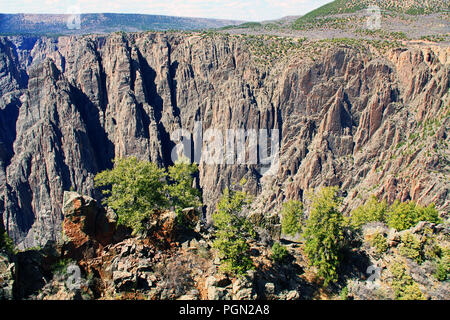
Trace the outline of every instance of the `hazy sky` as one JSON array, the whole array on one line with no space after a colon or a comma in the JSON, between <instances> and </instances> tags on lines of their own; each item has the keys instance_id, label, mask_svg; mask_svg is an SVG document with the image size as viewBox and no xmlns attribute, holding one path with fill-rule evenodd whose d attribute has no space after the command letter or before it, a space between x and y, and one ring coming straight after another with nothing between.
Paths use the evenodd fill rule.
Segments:
<instances>
[{"instance_id":1,"label":"hazy sky","mask_svg":"<svg viewBox=\"0 0 450 320\"><path fill-rule=\"evenodd\" d=\"M0 13L67 13L70 7L79 6L81 13L98 13L102 12L155 14L179 16L215 18L255 21L267 20L279 18L289 15L299 15L304 14L332 0L0 0Z\"/></svg>"}]
</instances>

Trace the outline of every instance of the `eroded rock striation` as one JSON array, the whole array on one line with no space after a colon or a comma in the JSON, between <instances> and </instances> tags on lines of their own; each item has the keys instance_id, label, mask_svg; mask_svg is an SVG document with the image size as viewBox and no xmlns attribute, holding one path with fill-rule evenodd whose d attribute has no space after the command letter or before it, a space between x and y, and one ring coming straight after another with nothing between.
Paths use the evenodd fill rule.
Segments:
<instances>
[{"instance_id":1,"label":"eroded rock striation","mask_svg":"<svg viewBox=\"0 0 450 320\"><path fill-rule=\"evenodd\" d=\"M449 186L449 48L445 46L422 46L411 44L380 51L369 44L358 46L317 42L313 56L294 52L269 64L258 62L244 37L239 36L167 33L138 33L31 39L20 37L0 38L0 213L7 231L21 249L61 238L63 192L72 189L98 199L93 180L96 173L112 166L113 157L133 156L168 166L175 143L169 136L179 128L193 133L196 121L201 121L203 129L278 129L280 133L280 166L275 175L262 176L256 165L214 165L200 164L199 183L206 205L205 218L208 219L223 188L246 177L248 190L257 197L252 211L262 220L277 217L281 202L288 198L303 199L306 190L325 185L340 185L349 210L374 194L389 201L412 199L426 205L434 201L440 211L449 212Z\"/></svg>"}]
</instances>

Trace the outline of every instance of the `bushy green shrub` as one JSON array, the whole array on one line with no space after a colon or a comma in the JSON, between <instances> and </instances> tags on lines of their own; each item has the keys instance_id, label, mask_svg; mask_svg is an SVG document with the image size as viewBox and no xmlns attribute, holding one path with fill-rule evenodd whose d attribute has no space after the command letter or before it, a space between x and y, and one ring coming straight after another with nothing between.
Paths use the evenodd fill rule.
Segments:
<instances>
[{"instance_id":1,"label":"bushy green shrub","mask_svg":"<svg viewBox=\"0 0 450 320\"><path fill-rule=\"evenodd\" d=\"M347 286L345 287L341 290L341 291L339 295L341 300L348 300L349 290Z\"/></svg>"},{"instance_id":2,"label":"bushy green shrub","mask_svg":"<svg viewBox=\"0 0 450 320\"><path fill-rule=\"evenodd\" d=\"M301 201L289 200L283 204L282 212L281 215L281 219L282 233L290 236L294 236L301 232L302 228L303 209L303 205Z\"/></svg>"},{"instance_id":3,"label":"bushy green shrub","mask_svg":"<svg viewBox=\"0 0 450 320\"><path fill-rule=\"evenodd\" d=\"M360 228L365 224L371 222L380 222L387 223L389 227L402 231L411 228L421 221L427 221L433 223L440 223L443 221L439 218L439 214L434 204L424 207L417 204L413 201L404 202L396 201L389 207L385 201L379 201L373 196L363 205L352 211L350 217L350 224L355 228Z\"/></svg>"},{"instance_id":4,"label":"bushy green shrub","mask_svg":"<svg viewBox=\"0 0 450 320\"><path fill-rule=\"evenodd\" d=\"M315 266L318 270L318 275L324 279L324 286L326 286L331 282L336 282L338 278L337 269L341 262L344 239L343 230L343 217L339 209L342 200L337 195L338 187L324 187L313 196L310 216L306 223L304 234L305 242L305 252L309 260L310 265Z\"/></svg>"},{"instance_id":5,"label":"bushy green shrub","mask_svg":"<svg viewBox=\"0 0 450 320\"><path fill-rule=\"evenodd\" d=\"M388 245L386 237L382 234L378 232L377 233L373 235L373 237L369 240L369 244L376 249L376 253L378 254L382 254L385 253L388 248Z\"/></svg>"},{"instance_id":6,"label":"bushy green shrub","mask_svg":"<svg viewBox=\"0 0 450 320\"><path fill-rule=\"evenodd\" d=\"M201 206L199 191L192 187L193 176L198 170L197 166L182 161L176 162L174 166L169 168L169 173L163 168L159 168L156 164L146 161L140 161L134 157L114 160L114 169L102 171L95 178L95 187L108 187L102 191L105 196L104 204L114 209L117 213L119 218L118 223L132 229L134 234L143 233L146 227L146 222L155 219L155 209L166 209L172 206L178 212L187 207L197 207Z\"/></svg>"},{"instance_id":7,"label":"bushy green shrub","mask_svg":"<svg viewBox=\"0 0 450 320\"><path fill-rule=\"evenodd\" d=\"M432 204L427 207L423 207L417 204L413 201L406 202L402 202L396 201L389 209L387 216L387 222L390 227L400 231L408 229L414 226L421 221L426 221L434 223L440 223L442 222L436 209L434 204Z\"/></svg>"},{"instance_id":8,"label":"bushy green shrub","mask_svg":"<svg viewBox=\"0 0 450 320\"><path fill-rule=\"evenodd\" d=\"M104 203L116 211L119 218L118 223L124 225L133 229L134 233L141 233L144 229L143 221L150 219L155 209L159 207L164 207L168 204L164 192L166 184L165 179L167 174L164 169L160 168L155 164L147 161L140 161L134 157L119 159L114 160L114 168L100 173L95 177L95 182L97 187L111 186L111 189L102 190L106 197Z\"/></svg>"},{"instance_id":9,"label":"bushy green shrub","mask_svg":"<svg viewBox=\"0 0 450 320\"><path fill-rule=\"evenodd\" d=\"M190 207L198 207L202 205L200 198L200 191L194 188L193 187L194 176L198 171L198 164L191 164L186 161L180 160L175 162L174 166L169 167L168 170L169 184L167 188L169 193L172 205L176 208L180 208L182 209Z\"/></svg>"},{"instance_id":10,"label":"bushy green shrub","mask_svg":"<svg viewBox=\"0 0 450 320\"><path fill-rule=\"evenodd\" d=\"M416 282L412 282L414 283L407 285L401 290L401 294L396 298L399 300L426 300L426 299L423 293Z\"/></svg>"},{"instance_id":11,"label":"bushy green shrub","mask_svg":"<svg viewBox=\"0 0 450 320\"><path fill-rule=\"evenodd\" d=\"M272 251L271 258L274 262L279 263L281 263L285 261L288 256L288 252L286 248L278 242L275 242L272 247Z\"/></svg>"},{"instance_id":12,"label":"bushy green shrub","mask_svg":"<svg viewBox=\"0 0 450 320\"><path fill-rule=\"evenodd\" d=\"M437 263L436 270L434 276L440 281L447 281L450 277L450 249L446 248L447 249L444 249L442 253L442 257L436 261Z\"/></svg>"},{"instance_id":13,"label":"bushy green shrub","mask_svg":"<svg viewBox=\"0 0 450 320\"><path fill-rule=\"evenodd\" d=\"M401 236L401 242L398 248L400 254L419 263L422 263L421 244L419 240L412 234L408 232Z\"/></svg>"},{"instance_id":14,"label":"bushy green shrub","mask_svg":"<svg viewBox=\"0 0 450 320\"><path fill-rule=\"evenodd\" d=\"M1 230L1 227L0 230L0 251L3 250L4 250L9 253L13 253L14 251L14 245L13 241L8 235L6 232Z\"/></svg>"},{"instance_id":15,"label":"bushy green shrub","mask_svg":"<svg viewBox=\"0 0 450 320\"><path fill-rule=\"evenodd\" d=\"M438 259L442 256L443 252L436 235L433 234L433 231L427 228L424 233L421 239L421 253L424 261L427 260L433 260Z\"/></svg>"},{"instance_id":16,"label":"bushy green shrub","mask_svg":"<svg viewBox=\"0 0 450 320\"><path fill-rule=\"evenodd\" d=\"M350 219L352 227L359 228L366 224L370 222L384 222L386 214L388 207L386 201L379 202L375 196L372 196L364 205L359 207L351 212L351 217Z\"/></svg>"},{"instance_id":17,"label":"bushy green shrub","mask_svg":"<svg viewBox=\"0 0 450 320\"><path fill-rule=\"evenodd\" d=\"M179 223L189 228L193 227L187 217L184 216L182 210L189 207L198 208L202 206L200 190L193 188L194 176L198 171L198 167L197 164L190 164L186 158L175 162L174 166L169 167L168 172L169 183L166 187L168 194L169 194L171 206L173 206L178 216Z\"/></svg>"},{"instance_id":18,"label":"bushy green shrub","mask_svg":"<svg viewBox=\"0 0 450 320\"><path fill-rule=\"evenodd\" d=\"M250 204L251 200L247 193L240 191L232 191L226 188L217 206L217 210L213 215L213 222L216 229L215 236L216 238L213 243L213 248L217 249L221 262L221 271L234 275L243 275L249 270L253 269L253 264L250 254L250 248L247 240L255 237L255 233L251 224L242 213L243 208Z\"/></svg>"},{"instance_id":19,"label":"bushy green shrub","mask_svg":"<svg viewBox=\"0 0 450 320\"><path fill-rule=\"evenodd\" d=\"M392 279L391 286L394 291L395 299L400 300L425 300L425 297L421 291L418 285L408 273L407 267L403 262L399 261L394 261L389 268L392 275Z\"/></svg>"}]
</instances>

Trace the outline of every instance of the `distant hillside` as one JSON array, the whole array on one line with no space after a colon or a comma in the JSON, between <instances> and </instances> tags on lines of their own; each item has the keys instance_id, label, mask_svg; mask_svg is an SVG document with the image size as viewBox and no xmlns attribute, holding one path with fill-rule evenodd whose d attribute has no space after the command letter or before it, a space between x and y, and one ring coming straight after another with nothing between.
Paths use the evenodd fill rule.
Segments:
<instances>
[{"instance_id":1,"label":"distant hillside","mask_svg":"<svg viewBox=\"0 0 450 320\"><path fill-rule=\"evenodd\" d=\"M81 28L72 30L67 27L68 15L43 14L0 14L0 34L76 34L99 33L107 33L120 31L131 32L135 32L151 30L159 31L168 30L192 30L216 28L242 23L242 21L223 20L198 18L189 18L155 15L133 14L121 14L104 13L100 14L81 14Z\"/></svg>"},{"instance_id":2,"label":"distant hillside","mask_svg":"<svg viewBox=\"0 0 450 320\"><path fill-rule=\"evenodd\" d=\"M310 20L318 17L336 14L351 13L365 9L372 5L378 5L381 9L413 15L422 14L427 14L448 11L450 10L450 5L448 0L336 0L312 11L298 19L297 23Z\"/></svg>"}]
</instances>

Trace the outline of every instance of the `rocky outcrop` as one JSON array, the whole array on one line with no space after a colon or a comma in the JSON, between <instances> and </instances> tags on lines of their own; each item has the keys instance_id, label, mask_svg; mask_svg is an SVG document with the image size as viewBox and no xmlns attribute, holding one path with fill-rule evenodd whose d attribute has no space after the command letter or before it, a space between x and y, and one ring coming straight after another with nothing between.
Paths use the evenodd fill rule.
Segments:
<instances>
[{"instance_id":1,"label":"rocky outcrop","mask_svg":"<svg viewBox=\"0 0 450 320\"><path fill-rule=\"evenodd\" d=\"M415 227L399 232L380 223L372 223L365 226L363 234L363 245L360 250L368 256L367 265L375 268L367 270L366 275L359 279L350 279L348 283L349 293L352 298L358 300L399 299L395 295L395 287L394 283L396 276L393 265L398 264L402 265L402 286L408 285L407 279L416 285L418 290L423 294L424 299L441 300L449 300L450 288L448 281L436 277L437 266L436 257L442 255L443 259L448 259L448 254L440 251L449 249L448 235L450 231L447 224L435 224L427 222L419 222ZM416 240L416 246L411 245L406 239L412 239ZM373 240L378 234L383 240L377 243ZM448 275L448 264L445 270ZM408 236L413 238L404 238Z\"/></svg>"},{"instance_id":2,"label":"rocky outcrop","mask_svg":"<svg viewBox=\"0 0 450 320\"><path fill-rule=\"evenodd\" d=\"M327 46L326 42L314 44L315 59L295 52L268 65L258 63L246 37L221 35L164 33L142 33L101 36L63 37L55 39L40 38L20 47L18 39L2 38L1 52L5 72L0 73L0 123L10 123L0 129L0 159L0 211L7 231L21 249L60 238L63 215L62 201L65 190L72 189L96 199L101 197L94 188L93 177L100 171L111 167L113 157L133 156L169 166L174 143L169 136L179 128L193 132L195 121L202 121L202 129L280 129L280 167L276 175L262 177L260 167L253 165L213 165L201 163L198 184L201 189L208 219L223 188L246 177L248 190L256 196L252 210L260 221L276 220L281 204L286 198L302 199L306 190L324 185L340 185L349 210L373 194L390 201L413 199L426 205L434 201L441 212L447 212L450 204L448 192L448 134L449 76L448 61L442 59L445 48L411 46L383 51L364 44L364 49L342 45Z\"/></svg>"},{"instance_id":3,"label":"rocky outcrop","mask_svg":"<svg viewBox=\"0 0 450 320\"><path fill-rule=\"evenodd\" d=\"M95 251L103 247L112 243L117 227L117 216L112 209L105 210L103 207L99 206L95 200L89 197L82 196L74 192L64 192L63 211L64 215L63 230L63 239L64 243L63 248L64 254L76 260L80 260L86 258L90 255L91 259L95 254Z\"/></svg>"},{"instance_id":4,"label":"rocky outcrop","mask_svg":"<svg viewBox=\"0 0 450 320\"><path fill-rule=\"evenodd\" d=\"M158 234L124 239L118 238L114 219L98 219L108 211L102 208L91 198L67 191L64 204L64 243L58 244L49 241L45 247L28 250L12 254L0 253L0 299L37 299L41 300L110 299L255 300L339 299L339 290L346 286L345 297L355 299L398 299L398 283L405 287L412 288L425 299L444 300L449 298L448 273L448 238L450 231L447 224L420 222L410 229L399 232L379 222L364 225L360 232L346 231L346 237L350 246L343 251L344 257L338 269L339 282L324 290L314 268L310 266L304 255L304 243L283 240L288 256L282 261L274 262L269 244L258 240L249 240L250 254L254 268L240 277L224 273L220 269L221 262L213 248L211 233L201 223L189 232L179 233L177 228L158 228L153 230ZM155 226L174 226L174 214L168 213L160 216ZM108 234L109 243L104 240ZM400 263L401 268L394 267Z\"/></svg>"}]
</instances>

